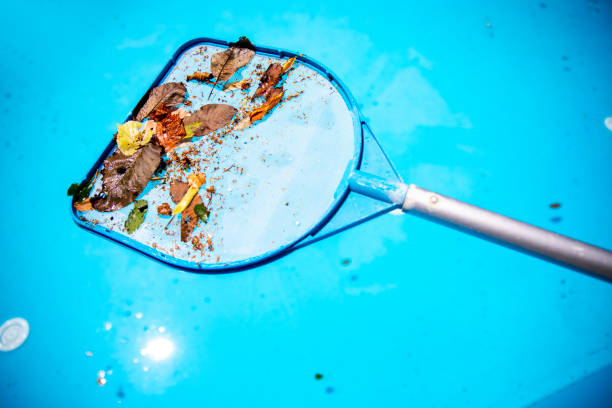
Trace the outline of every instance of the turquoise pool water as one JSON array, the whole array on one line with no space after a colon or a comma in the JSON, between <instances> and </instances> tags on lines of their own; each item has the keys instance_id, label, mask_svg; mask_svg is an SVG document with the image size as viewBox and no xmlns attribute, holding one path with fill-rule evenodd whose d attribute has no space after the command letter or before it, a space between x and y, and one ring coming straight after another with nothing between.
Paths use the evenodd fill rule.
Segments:
<instances>
[{"instance_id":1,"label":"turquoise pool water","mask_svg":"<svg viewBox=\"0 0 612 408\"><path fill-rule=\"evenodd\" d=\"M385 216L253 270L222 276L194 275L169 268L75 227L68 210L67 186L83 175L107 144L117 121L122 121L179 44L200 35L231 40L246 34L253 42L296 50L318 59L335 71L354 94L376 135L405 180L607 248L612 248L612 132L604 122L612 113L612 5L606 1L554 2L543 0L503 4L442 2L379 4L369 2L172 4L110 2L100 5L53 3L4 4L0 22L0 111L4 159L0 165L3 261L0 276L0 322L19 316L30 322L30 336L20 349L0 354L0 407L157 406L484 406L507 407L527 406L612 364L612 289L610 285L409 216Z\"/></svg>"}]
</instances>

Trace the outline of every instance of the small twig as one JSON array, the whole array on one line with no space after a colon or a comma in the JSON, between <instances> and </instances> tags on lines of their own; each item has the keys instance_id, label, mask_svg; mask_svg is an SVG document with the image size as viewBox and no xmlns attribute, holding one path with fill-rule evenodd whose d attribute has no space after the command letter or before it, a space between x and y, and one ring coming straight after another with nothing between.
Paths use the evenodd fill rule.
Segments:
<instances>
[{"instance_id":1,"label":"small twig","mask_svg":"<svg viewBox=\"0 0 612 408\"><path fill-rule=\"evenodd\" d=\"M167 229L170 224L173 220L175 216L176 215L172 215L172 216L167 224L164 229Z\"/></svg>"}]
</instances>

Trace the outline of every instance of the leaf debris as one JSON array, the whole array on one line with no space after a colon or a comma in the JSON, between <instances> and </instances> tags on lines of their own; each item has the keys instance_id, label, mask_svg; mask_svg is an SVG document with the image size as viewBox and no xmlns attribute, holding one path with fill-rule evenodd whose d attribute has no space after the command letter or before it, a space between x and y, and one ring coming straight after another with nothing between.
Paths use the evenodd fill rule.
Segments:
<instances>
[{"instance_id":1,"label":"leaf debris","mask_svg":"<svg viewBox=\"0 0 612 408\"><path fill-rule=\"evenodd\" d=\"M125 226L127 233L131 234L138 229L143 222L148 209L148 204L146 200L138 200L134 202L134 205L127 218L125 222Z\"/></svg>"}]
</instances>

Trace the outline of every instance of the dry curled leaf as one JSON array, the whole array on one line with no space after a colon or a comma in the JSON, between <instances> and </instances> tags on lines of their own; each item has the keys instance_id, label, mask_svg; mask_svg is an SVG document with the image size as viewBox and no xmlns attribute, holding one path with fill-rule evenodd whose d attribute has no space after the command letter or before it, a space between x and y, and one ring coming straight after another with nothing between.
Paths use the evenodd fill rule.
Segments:
<instances>
[{"instance_id":1,"label":"dry curled leaf","mask_svg":"<svg viewBox=\"0 0 612 408\"><path fill-rule=\"evenodd\" d=\"M270 91L270 95L268 100L264 104L259 107L252 110L244 117L234 125L233 130L241 130L245 129L249 127L255 122L260 120L280 102L283 96L284 92L282 88L272 88Z\"/></svg>"},{"instance_id":2,"label":"dry curled leaf","mask_svg":"<svg viewBox=\"0 0 612 408\"><path fill-rule=\"evenodd\" d=\"M257 97L262 97L267 100L268 98L266 94L277 85L283 74L283 67L278 63L271 63L265 72L260 79L260 83L257 89L253 95L251 100L253 100Z\"/></svg>"},{"instance_id":3,"label":"dry curled leaf","mask_svg":"<svg viewBox=\"0 0 612 408\"><path fill-rule=\"evenodd\" d=\"M233 130L242 130L247 128L250 127L252 123L251 123L249 115L247 115L239 121L233 128Z\"/></svg>"},{"instance_id":4,"label":"dry curled leaf","mask_svg":"<svg viewBox=\"0 0 612 408\"><path fill-rule=\"evenodd\" d=\"M255 109L249 113L249 117L252 124L253 123L261 119L271 110L279 103L283 96L284 92L282 88L271 88L267 101L261 106Z\"/></svg>"},{"instance_id":5,"label":"dry curled leaf","mask_svg":"<svg viewBox=\"0 0 612 408\"><path fill-rule=\"evenodd\" d=\"M139 111L136 116L136 120L141 121L152 113L159 105L175 106L180 104L184 101L186 93L186 88L183 83L175 82L170 82L152 89L149 94L146 102Z\"/></svg>"},{"instance_id":6,"label":"dry curled leaf","mask_svg":"<svg viewBox=\"0 0 612 408\"><path fill-rule=\"evenodd\" d=\"M201 82L206 83L210 81L214 78L212 73L200 72L195 72L191 75L188 75L186 78L187 81L194 80Z\"/></svg>"},{"instance_id":7,"label":"dry curled leaf","mask_svg":"<svg viewBox=\"0 0 612 408\"><path fill-rule=\"evenodd\" d=\"M237 110L233 106L225 104L208 104L203 106L198 110L191 113L191 115L183 119L184 126L189 129L193 136L202 136L207 134L224 126L230 122L234 116ZM199 127L194 125L200 123Z\"/></svg>"},{"instance_id":8,"label":"dry curled leaf","mask_svg":"<svg viewBox=\"0 0 612 408\"><path fill-rule=\"evenodd\" d=\"M286 61L285 62L282 67L283 71L283 74L287 72L291 67L294 63L297 57L294 56Z\"/></svg>"},{"instance_id":9,"label":"dry curled leaf","mask_svg":"<svg viewBox=\"0 0 612 408\"><path fill-rule=\"evenodd\" d=\"M168 203L163 203L157 207L157 211L159 215L168 216L172 215L172 211Z\"/></svg>"},{"instance_id":10,"label":"dry curled leaf","mask_svg":"<svg viewBox=\"0 0 612 408\"><path fill-rule=\"evenodd\" d=\"M88 198L80 202L76 202L74 205L75 209L78 211L84 212L93 210L93 207L91 203L91 200L92 199Z\"/></svg>"},{"instance_id":11,"label":"dry curled leaf","mask_svg":"<svg viewBox=\"0 0 612 408\"><path fill-rule=\"evenodd\" d=\"M161 147L153 143L149 143L130 156L126 156L118 150L104 161L104 168L102 171L102 183L103 185L101 194L96 196L91 199L91 204L95 210L107 212L117 210L126 206L133 202L144 189L152 175L158 167L161 160Z\"/></svg>"},{"instance_id":12,"label":"dry curled leaf","mask_svg":"<svg viewBox=\"0 0 612 408\"><path fill-rule=\"evenodd\" d=\"M160 121L172 112L172 111L171 107L162 104L162 105L157 106L154 111L150 114L150 119L154 121Z\"/></svg>"},{"instance_id":13,"label":"dry curled leaf","mask_svg":"<svg viewBox=\"0 0 612 408\"><path fill-rule=\"evenodd\" d=\"M193 231L200 221L194 210L195 205L202 204L202 200L199 194L196 194L189 205L182 211L180 216L181 218L180 226L181 230L181 241L188 242L190 236ZM175 204L178 204L187 192L190 187L188 183L177 181L173 181L170 185L170 192L172 199Z\"/></svg>"},{"instance_id":14,"label":"dry curled leaf","mask_svg":"<svg viewBox=\"0 0 612 408\"><path fill-rule=\"evenodd\" d=\"M225 85L223 88L224 91L241 90L246 90L250 88L251 83L251 79L247 78L242 80L230 83Z\"/></svg>"},{"instance_id":15,"label":"dry curled leaf","mask_svg":"<svg viewBox=\"0 0 612 408\"><path fill-rule=\"evenodd\" d=\"M266 100L270 99L272 91L281 80L283 75L289 70L296 60L296 57L292 57L281 65L278 63L271 63L268 67L266 71L262 76L260 80L260 83L251 100L253 100L257 97L262 97Z\"/></svg>"}]
</instances>

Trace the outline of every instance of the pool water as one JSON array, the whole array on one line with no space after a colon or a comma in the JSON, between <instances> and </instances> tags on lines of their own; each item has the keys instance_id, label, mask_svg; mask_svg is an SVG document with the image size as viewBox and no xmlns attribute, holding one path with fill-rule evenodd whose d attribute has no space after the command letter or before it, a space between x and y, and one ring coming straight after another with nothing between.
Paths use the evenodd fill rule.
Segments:
<instances>
[{"instance_id":1,"label":"pool water","mask_svg":"<svg viewBox=\"0 0 612 408\"><path fill-rule=\"evenodd\" d=\"M353 93L375 134L406 181L605 247L612 248L612 131L606 118L612 117L612 5L607 1L536 1L506 3L402 2L374 5L370 2L200 3L106 2L104 6L48 2L6 3L0 16L0 111L4 157L0 165L3 262L0 274L0 323L19 316L29 323L29 337L19 349L0 353L0 407L64 406L334 406L525 407L612 365L612 285L406 215L387 215L300 250L265 266L229 275L196 275L167 267L78 228L71 219L66 188L80 178L102 152L118 123L132 109L176 48L189 39L202 36L231 40L246 34L254 43L301 51L330 67Z\"/></svg>"}]
</instances>

